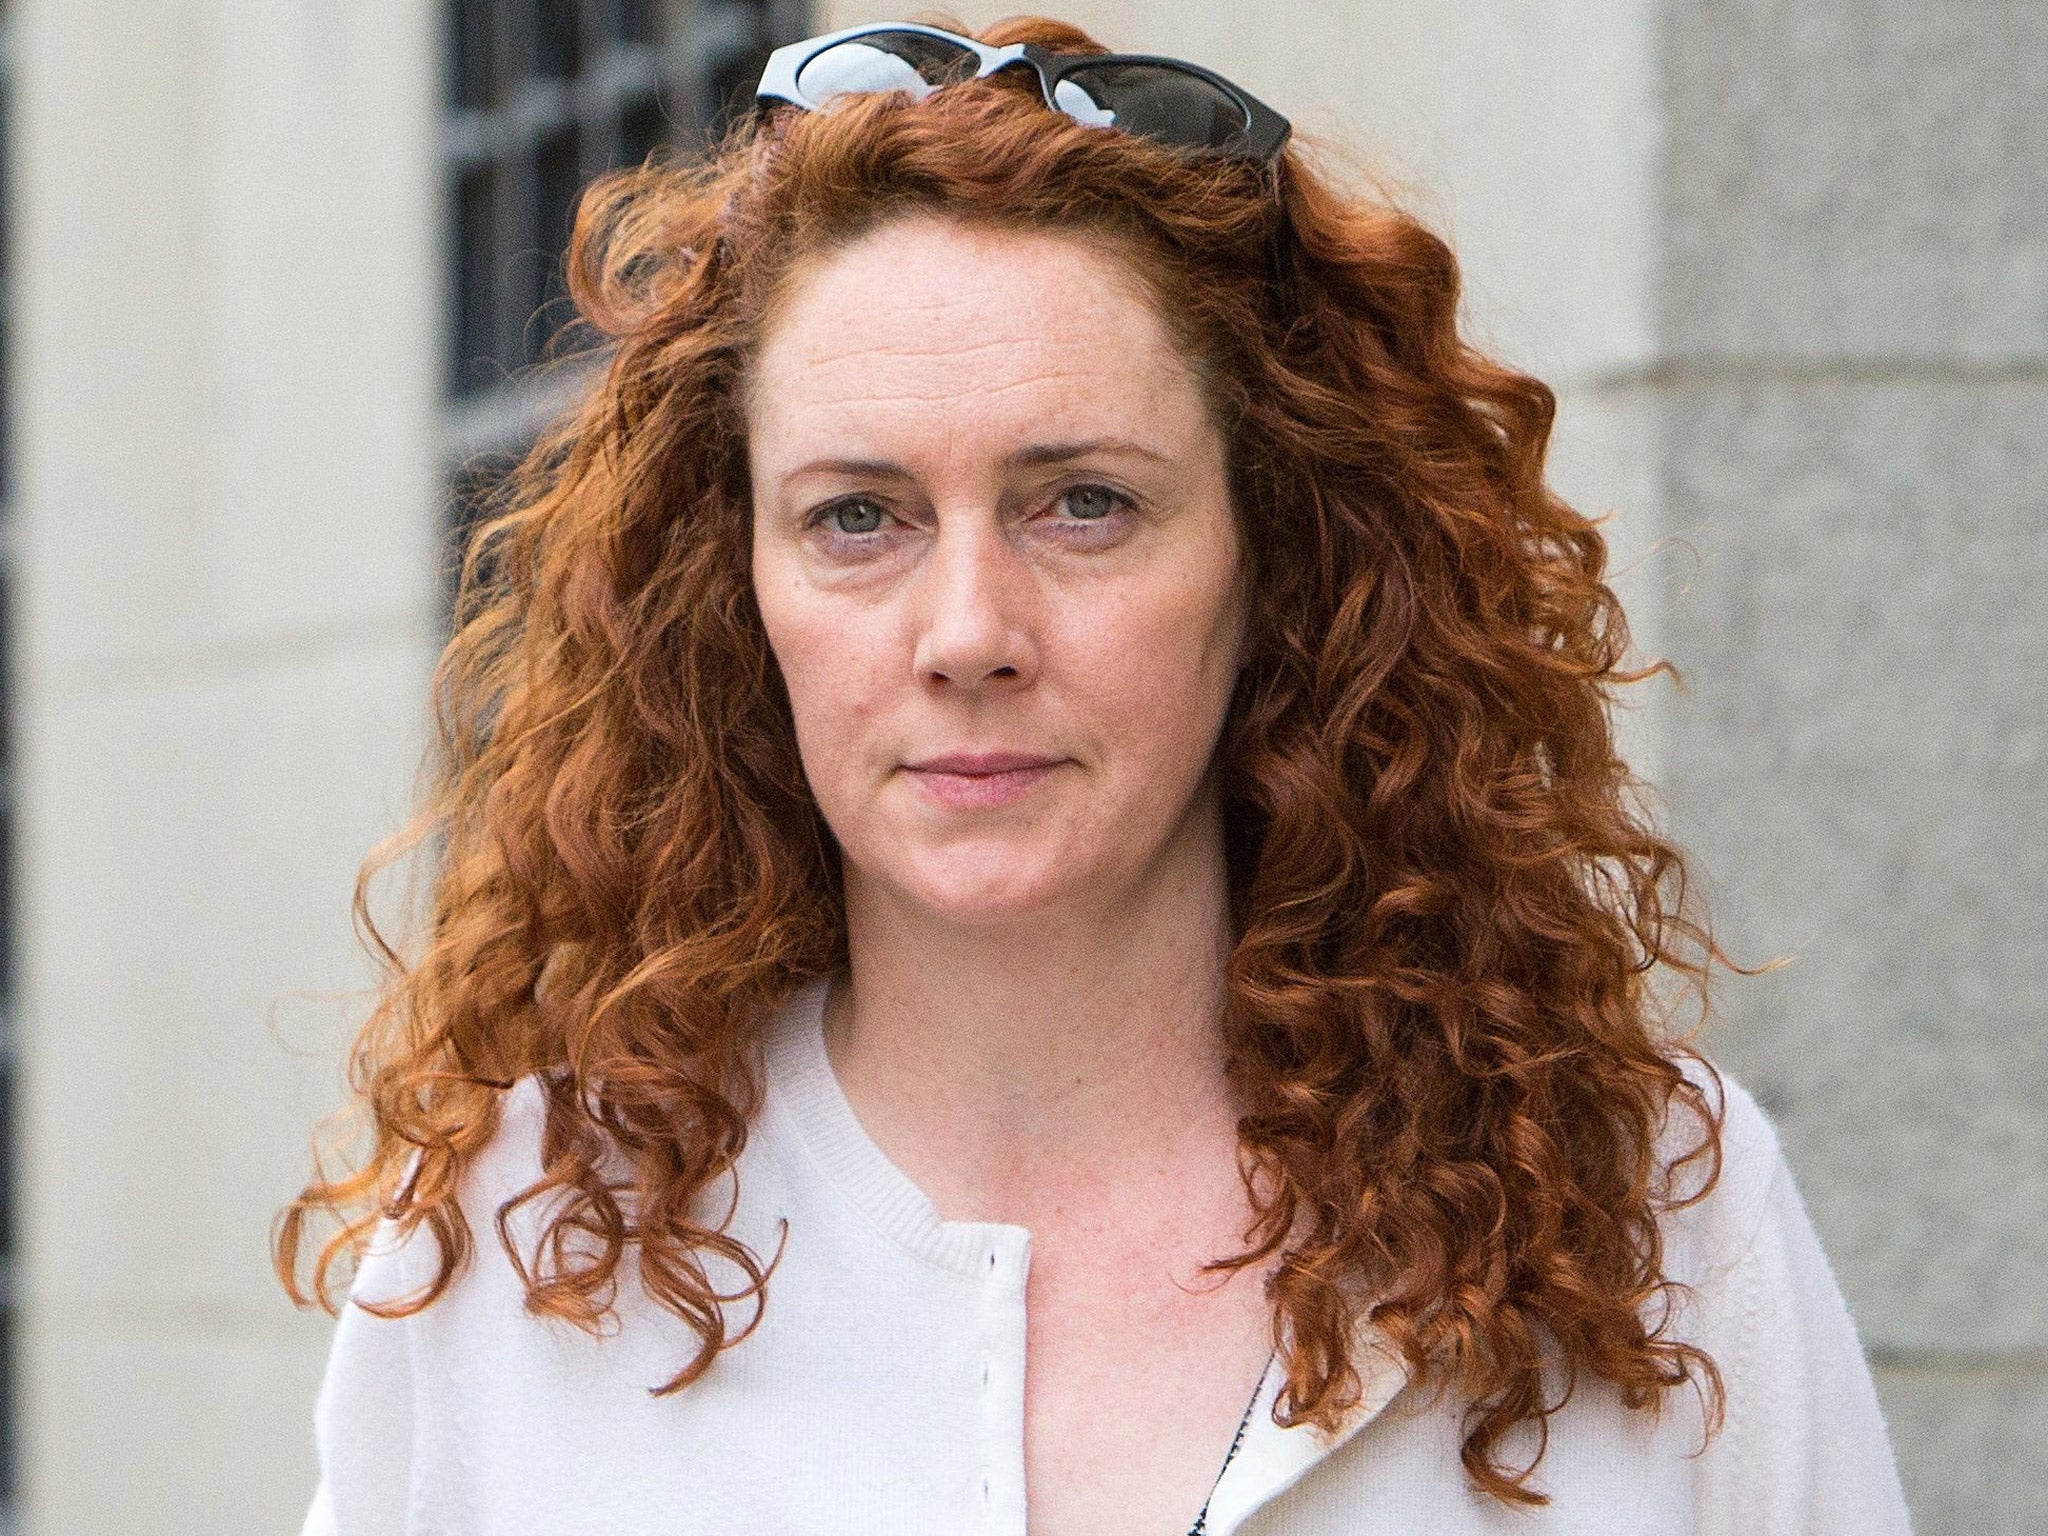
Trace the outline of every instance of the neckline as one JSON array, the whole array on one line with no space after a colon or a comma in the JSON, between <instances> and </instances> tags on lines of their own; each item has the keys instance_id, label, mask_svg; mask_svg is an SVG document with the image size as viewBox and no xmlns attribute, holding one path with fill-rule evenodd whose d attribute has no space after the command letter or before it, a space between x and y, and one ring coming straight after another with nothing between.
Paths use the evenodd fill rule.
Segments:
<instances>
[{"instance_id":1,"label":"neckline","mask_svg":"<svg viewBox=\"0 0 2048 1536\"><path fill-rule=\"evenodd\" d=\"M831 1065L823 1035L823 1011L831 978L805 982L779 1013L764 1037L765 1112L792 1144L868 1222L898 1247L937 1268L975 1281L1005 1281L1021 1298L1029 1266L1031 1231L1022 1225L943 1220L928 1195L884 1154L858 1119ZM1361 1323L1354 1335L1355 1362L1364 1380L1365 1392L1332 1435L1305 1424L1283 1427L1272 1417L1286 1381L1285 1361L1277 1351L1269 1360L1249 1406L1241 1437L1227 1456L1204 1506L1203 1536L1231 1536L1244 1521L1377 1417L1408 1382L1398 1355L1371 1324Z\"/></svg>"},{"instance_id":2,"label":"neckline","mask_svg":"<svg viewBox=\"0 0 2048 1536\"><path fill-rule=\"evenodd\" d=\"M976 1280L1013 1276L1020 1287L1028 1261L1031 1232L1019 1224L942 1220L929 1196L879 1148L858 1118L831 1065L823 1034L823 1014L830 978L808 981L785 1005L765 1040L767 1099L771 1111L781 1111L791 1137L828 1180L882 1234L913 1255L941 1269Z\"/></svg>"}]
</instances>

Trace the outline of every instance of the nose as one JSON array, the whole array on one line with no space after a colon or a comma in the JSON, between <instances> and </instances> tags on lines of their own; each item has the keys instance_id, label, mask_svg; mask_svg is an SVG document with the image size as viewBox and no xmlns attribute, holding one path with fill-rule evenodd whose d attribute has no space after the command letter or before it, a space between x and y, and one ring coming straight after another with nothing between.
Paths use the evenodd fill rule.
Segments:
<instances>
[{"instance_id":1,"label":"nose","mask_svg":"<svg viewBox=\"0 0 2048 1536\"><path fill-rule=\"evenodd\" d=\"M992 517L958 517L941 521L940 532L920 574L915 620L918 629L913 661L921 680L975 690L990 685L1023 686L1037 677L1039 652L1030 615L1033 594L1030 573Z\"/></svg>"}]
</instances>

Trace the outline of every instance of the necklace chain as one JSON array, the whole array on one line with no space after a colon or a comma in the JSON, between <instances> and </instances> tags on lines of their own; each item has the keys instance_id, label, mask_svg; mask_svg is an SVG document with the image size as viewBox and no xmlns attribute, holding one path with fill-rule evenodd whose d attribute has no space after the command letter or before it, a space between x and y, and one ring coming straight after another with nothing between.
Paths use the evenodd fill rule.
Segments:
<instances>
[{"instance_id":1,"label":"necklace chain","mask_svg":"<svg viewBox=\"0 0 2048 1536\"><path fill-rule=\"evenodd\" d=\"M1263 1376L1245 1407L1225 1457L1209 1493L1188 1532L1188 1536L1206 1536L1206 1521L1210 1502L1225 1473L1235 1457L1246 1431L1263 1382Z\"/></svg>"}]
</instances>

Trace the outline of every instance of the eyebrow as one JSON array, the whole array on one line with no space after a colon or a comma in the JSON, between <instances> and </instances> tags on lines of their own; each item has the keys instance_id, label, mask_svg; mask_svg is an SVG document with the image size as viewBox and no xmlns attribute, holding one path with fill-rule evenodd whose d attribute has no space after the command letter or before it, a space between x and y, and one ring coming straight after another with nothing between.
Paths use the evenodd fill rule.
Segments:
<instances>
[{"instance_id":1,"label":"eyebrow","mask_svg":"<svg viewBox=\"0 0 2048 1536\"><path fill-rule=\"evenodd\" d=\"M1123 439L1096 439L1031 446L1009 456L1006 462L1020 466L1037 466L1064 462L1098 454L1122 454L1141 457L1160 463L1170 462L1168 456L1134 441Z\"/></svg>"},{"instance_id":2,"label":"eyebrow","mask_svg":"<svg viewBox=\"0 0 2048 1536\"><path fill-rule=\"evenodd\" d=\"M816 474L836 474L854 478L885 478L908 479L910 473L902 466L892 461L849 458L830 458L809 461L781 477L786 480Z\"/></svg>"},{"instance_id":3,"label":"eyebrow","mask_svg":"<svg viewBox=\"0 0 2048 1536\"><path fill-rule=\"evenodd\" d=\"M1127 439L1095 439L1031 445L1007 456L1004 464L1014 467L1042 467L1100 454L1123 454L1161 463L1171 463L1169 456ZM891 460L852 458L831 458L808 461L782 478L791 479L813 474L836 474L857 478L910 479L910 470Z\"/></svg>"}]
</instances>

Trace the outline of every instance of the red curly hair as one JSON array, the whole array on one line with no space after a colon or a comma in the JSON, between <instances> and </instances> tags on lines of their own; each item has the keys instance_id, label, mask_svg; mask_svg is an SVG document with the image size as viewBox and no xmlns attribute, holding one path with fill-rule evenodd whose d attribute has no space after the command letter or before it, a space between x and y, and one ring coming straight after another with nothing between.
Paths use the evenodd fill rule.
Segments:
<instances>
[{"instance_id":1,"label":"red curly hair","mask_svg":"<svg viewBox=\"0 0 2048 1536\"><path fill-rule=\"evenodd\" d=\"M1362 1391L1349 1341L1368 1318L1422 1379L1465 1403L1464 1465L1477 1486L1510 1502L1543 1498L1502 1442L1520 1424L1540 1431L1582 1370L1646 1410L1689 1381L1718 1409L1714 1362L1669 1332L1658 1214L1705 1193L1718 1173L1720 1109L1666 1031L1677 992L1701 997L1715 944L1687 907L1684 858L1650 826L1611 732L1609 703L1635 671L1597 528L1544 487L1553 394L1459 339L1457 266L1446 244L1379 196L1341 189L1295 147L1273 168L1183 154L1052 114L1020 80L1003 76L909 100L885 95L743 122L707 159L613 175L584 197L568 267L577 312L605 345L600 383L530 454L466 553L455 633L437 670L438 773L412 829L365 864L356 910L389 975L350 1061L372 1138L359 1172L315 1179L279 1220L276 1263L294 1298L325 1300L380 1218L438 1240L438 1276L396 1312L431 1305L471 1254L457 1191L516 1079L536 1074L547 1095L542 1179L497 1215L533 1311L601 1328L623 1263L699 1340L664 1391L685 1387L751 1328L730 1329L727 1307L764 1300L768 1264L692 1209L738 1156L759 1098L747 1047L794 987L847 963L836 852L802 776L788 705L750 588L744 389L765 324L801 265L900 215L925 214L1101 241L1143 279L1201 374L1227 439L1253 594L1247 667L1220 744L1235 940L1221 1012L1256 1223L1228 1267L1276 1260L1269 1293L1288 1370L1282 1421L1331 1425ZM433 851L431 909L410 955L382 938L368 908L372 877L418 850ZM1092 50L1074 29L1022 19L981 35ZM537 1199L552 1211L537 1251L517 1250L506 1217ZM722 1295L707 1275L710 1256L736 1263L748 1283ZM1658 1149L1673 1115L1697 1128L1674 1163ZM343 1225L317 1246L308 1222L325 1212Z\"/></svg>"}]
</instances>

